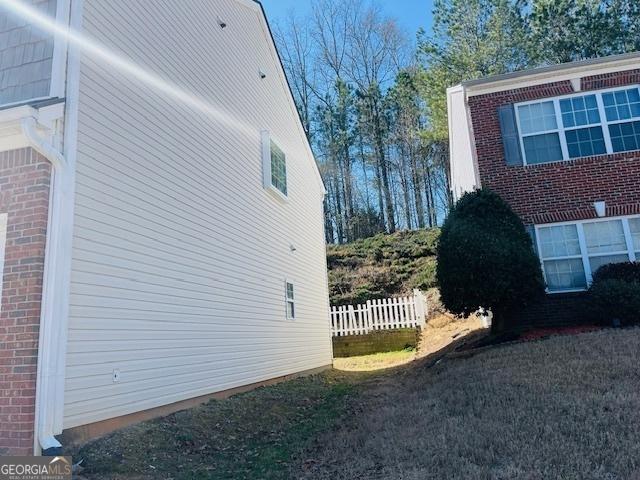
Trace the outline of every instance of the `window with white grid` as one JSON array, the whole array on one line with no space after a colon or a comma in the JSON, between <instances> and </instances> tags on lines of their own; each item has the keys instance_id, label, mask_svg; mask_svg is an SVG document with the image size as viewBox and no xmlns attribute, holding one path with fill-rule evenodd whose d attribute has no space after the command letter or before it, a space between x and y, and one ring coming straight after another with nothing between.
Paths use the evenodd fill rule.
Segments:
<instances>
[{"instance_id":1,"label":"window with white grid","mask_svg":"<svg viewBox=\"0 0 640 480\"><path fill-rule=\"evenodd\" d=\"M640 149L640 89L635 86L572 95L536 101L519 103L515 106L522 151L526 164L545 163L582 157Z\"/></svg>"},{"instance_id":2,"label":"window with white grid","mask_svg":"<svg viewBox=\"0 0 640 480\"><path fill-rule=\"evenodd\" d=\"M591 281L593 275L599 267L606 264L640 260L640 216L601 220L591 220L580 222L540 226L536 227L539 253L549 292L559 292L585 289Z\"/></svg>"}]
</instances>

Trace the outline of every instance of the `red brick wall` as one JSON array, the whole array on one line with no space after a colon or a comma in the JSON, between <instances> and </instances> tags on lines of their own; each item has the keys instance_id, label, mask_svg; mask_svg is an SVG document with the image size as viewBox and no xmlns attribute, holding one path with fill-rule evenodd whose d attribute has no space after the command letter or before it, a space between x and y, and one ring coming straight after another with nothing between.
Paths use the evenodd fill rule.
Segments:
<instances>
[{"instance_id":1,"label":"red brick wall","mask_svg":"<svg viewBox=\"0 0 640 480\"><path fill-rule=\"evenodd\" d=\"M50 173L50 163L31 148L0 153L0 213L8 213L7 232L0 318L0 455L31 454L33 450L33 443L38 335L43 276L45 244L48 212Z\"/></svg>"},{"instance_id":2,"label":"red brick wall","mask_svg":"<svg viewBox=\"0 0 640 480\"><path fill-rule=\"evenodd\" d=\"M589 157L547 164L520 166L508 166L505 162L497 108L502 105L574 93L570 81L565 81L470 97L469 104L475 140L481 184L495 191L503 197L522 218L526 224L536 224L596 217L593 201L605 201L607 205L607 215L623 215L640 213L640 151ZM582 91L640 83L640 70L582 78Z\"/></svg>"}]
</instances>

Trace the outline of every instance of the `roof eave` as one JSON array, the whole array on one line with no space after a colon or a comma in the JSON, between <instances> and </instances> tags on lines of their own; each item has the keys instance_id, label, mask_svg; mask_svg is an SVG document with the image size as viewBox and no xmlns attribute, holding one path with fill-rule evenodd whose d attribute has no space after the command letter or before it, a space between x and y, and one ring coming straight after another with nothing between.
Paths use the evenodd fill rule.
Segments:
<instances>
[{"instance_id":1,"label":"roof eave","mask_svg":"<svg viewBox=\"0 0 640 480\"><path fill-rule=\"evenodd\" d=\"M469 96L496 92L545 83L567 80L581 77L640 68L640 51L626 54L611 56L537 68L466 81L461 84Z\"/></svg>"}]
</instances>

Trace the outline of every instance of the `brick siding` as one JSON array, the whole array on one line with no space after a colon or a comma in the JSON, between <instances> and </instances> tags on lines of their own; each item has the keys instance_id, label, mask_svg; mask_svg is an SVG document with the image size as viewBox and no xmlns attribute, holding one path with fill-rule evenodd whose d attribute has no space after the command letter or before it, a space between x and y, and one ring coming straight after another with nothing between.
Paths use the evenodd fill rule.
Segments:
<instances>
[{"instance_id":1,"label":"brick siding","mask_svg":"<svg viewBox=\"0 0 640 480\"><path fill-rule=\"evenodd\" d=\"M512 315L506 322L507 329L515 331L525 331L532 327L546 327L569 326L599 323L599 319L594 316L590 307L588 295L584 292L574 292L576 293L553 294L547 295L529 305L524 309Z\"/></svg>"},{"instance_id":2,"label":"brick siding","mask_svg":"<svg viewBox=\"0 0 640 480\"><path fill-rule=\"evenodd\" d=\"M50 165L46 159L30 148L0 153L0 213L8 213L6 246L0 318L0 455L28 455L33 452L36 378L39 327L49 195Z\"/></svg>"},{"instance_id":3,"label":"brick siding","mask_svg":"<svg viewBox=\"0 0 640 480\"><path fill-rule=\"evenodd\" d=\"M605 201L607 205L606 216L640 214L640 155L638 151L588 157L546 164L519 166L508 166L505 161L498 114L498 106L574 93L571 82L564 81L470 97L469 104L474 134L481 184L493 190L503 197L521 217L526 225L585 219L597 217L592 202ZM640 70L628 71L582 78L581 85L583 91L635 84L640 84Z\"/></svg>"}]
</instances>

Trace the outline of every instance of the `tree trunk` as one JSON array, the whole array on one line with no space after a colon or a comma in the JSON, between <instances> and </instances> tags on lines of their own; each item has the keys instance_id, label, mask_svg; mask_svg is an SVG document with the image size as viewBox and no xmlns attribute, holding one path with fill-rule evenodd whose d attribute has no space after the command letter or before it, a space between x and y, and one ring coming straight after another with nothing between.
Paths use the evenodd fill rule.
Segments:
<instances>
[{"instance_id":1,"label":"tree trunk","mask_svg":"<svg viewBox=\"0 0 640 480\"><path fill-rule=\"evenodd\" d=\"M372 109L372 118L374 122L374 133L376 149L379 163L383 190L385 202L385 208L387 227L387 232L392 233L396 231L395 215L393 199L391 193L390 183L383 135L381 121L376 100L372 100L371 111Z\"/></svg>"},{"instance_id":2,"label":"tree trunk","mask_svg":"<svg viewBox=\"0 0 640 480\"><path fill-rule=\"evenodd\" d=\"M399 149L399 153L401 157L400 168L400 179L402 190L402 194L405 211L405 220L407 229L411 230L413 226L410 195L410 188L411 188L407 172L407 160L406 147L402 146Z\"/></svg>"},{"instance_id":3,"label":"tree trunk","mask_svg":"<svg viewBox=\"0 0 640 480\"><path fill-rule=\"evenodd\" d=\"M381 166L379 160L380 159L376 159L376 170L377 176L376 185L378 193L378 205L381 231L386 231L386 226L384 217L384 197L382 187L382 180L381 182L382 175Z\"/></svg>"},{"instance_id":4,"label":"tree trunk","mask_svg":"<svg viewBox=\"0 0 640 480\"><path fill-rule=\"evenodd\" d=\"M414 201L416 206L416 212L418 228L422 229L425 225L424 212L424 208L421 189L422 188L420 175L419 175L416 156L416 152L412 150L410 154L410 161L411 173L413 184Z\"/></svg>"},{"instance_id":5,"label":"tree trunk","mask_svg":"<svg viewBox=\"0 0 640 480\"><path fill-rule=\"evenodd\" d=\"M331 219L331 211L327 196L324 200L323 202L324 206L325 232L325 238L327 243L331 244L335 243L334 228Z\"/></svg>"}]
</instances>

